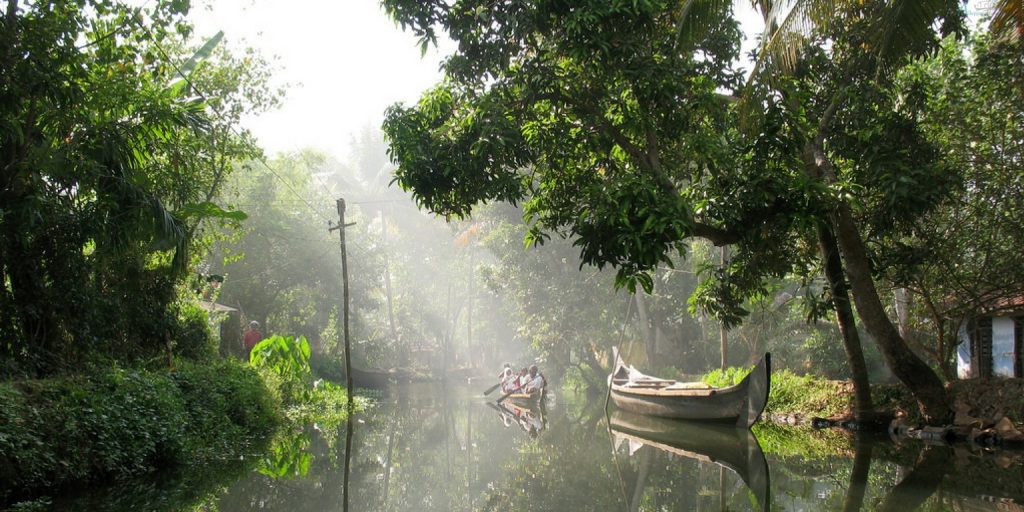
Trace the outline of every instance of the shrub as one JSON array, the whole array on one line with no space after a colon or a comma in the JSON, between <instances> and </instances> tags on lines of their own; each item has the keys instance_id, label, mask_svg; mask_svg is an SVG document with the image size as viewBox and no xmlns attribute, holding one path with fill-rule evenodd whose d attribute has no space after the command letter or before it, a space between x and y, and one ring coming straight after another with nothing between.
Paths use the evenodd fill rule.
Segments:
<instances>
[{"instance_id":1,"label":"shrub","mask_svg":"<svg viewBox=\"0 0 1024 512\"><path fill-rule=\"evenodd\" d=\"M741 382L752 370L753 366L749 367L729 367L724 370L720 369L713 370L705 375L701 378L702 382L714 387L726 387L735 385Z\"/></svg>"},{"instance_id":2,"label":"shrub","mask_svg":"<svg viewBox=\"0 0 1024 512\"><path fill-rule=\"evenodd\" d=\"M312 386L312 373L309 362L311 353L310 347L304 335L297 338L274 335L263 340L254 347L250 354L250 364L265 373L274 376L268 380L277 383L280 387L280 393L286 403L301 403Z\"/></svg>"},{"instance_id":3,"label":"shrub","mask_svg":"<svg viewBox=\"0 0 1024 512\"><path fill-rule=\"evenodd\" d=\"M172 336L174 343L174 352L181 357L198 361L206 361L211 360L217 356L219 347L211 331L208 313L196 303L179 303L174 306L175 319Z\"/></svg>"},{"instance_id":4,"label":"shrub","mask_svg":"<svg viewBox=\"0 0 1024 512\"><path fill-rule=\"evenodd\" d=\"M0 384L0 503L13 496L26 496L47 487L112 478L119 479L148 472L152 469L238 457L254 436L270 435L278 421L276 404L255 372L239 363L226 361L211 365L186 364L175 374L116 369L91 377L79 377Z\"/></svg>"},{"instance_id":5,"label":"shrub","mask_svg":"<svg viewBox=\"0 0 1024 512\"><path fill-rule=\"evenodd\" d=\"M811 375L799 376L787 369L772 373L770 393L765 413L781 413L828 417L842 413L851 407L851 392L850 385L844 381L835 381ZM739 383L753 368L731 367L724 370L715 370L703 376L700 380L714 387L726 387Z\"/></svg>"}]
</instances>

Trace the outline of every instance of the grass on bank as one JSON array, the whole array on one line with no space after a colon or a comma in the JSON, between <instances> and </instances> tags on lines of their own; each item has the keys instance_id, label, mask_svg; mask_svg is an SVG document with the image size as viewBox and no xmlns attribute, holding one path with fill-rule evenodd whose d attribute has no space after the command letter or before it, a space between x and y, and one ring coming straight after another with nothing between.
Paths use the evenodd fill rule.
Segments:
<instances>
[{"instance_id":1,"label":"grass on bank","mask_svg":"<svg viewBox=\"0 0 1024 512\"><path fill-rule=\"evenodd\" d=\"M852 408L852 389L848 382L831 380L811 375L799 376L787 369L772 373L768 404L765 409L765 414L775 414L798 415L808 418L812 416L829 417L841 414ZM731 367L724 370L715 370L704 375L700 380L714 387L725 387L739 383L753 368Z\"/></svg>"}]
</instances>

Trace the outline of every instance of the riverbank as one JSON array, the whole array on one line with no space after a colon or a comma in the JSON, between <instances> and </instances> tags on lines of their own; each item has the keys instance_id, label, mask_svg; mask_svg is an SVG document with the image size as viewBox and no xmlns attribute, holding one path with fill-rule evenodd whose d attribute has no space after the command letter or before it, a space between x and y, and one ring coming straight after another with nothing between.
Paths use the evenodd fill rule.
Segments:
<instances>
[{"instance_id":1,"label":"riverbank","mask_svg":"<svg viewBox=\"0 0 1024 512\"><path fill-rule=\"evenodd\" d=\"M938 442L965 442L989 447L998 445L1024 448L1024 379L967 380L950 382L946 386L953 403L953 419L949 425L937 427L924 427L920 425L916 403L911 395L899 385L872 385L872 396L878 415L876 423L865 425L853 421L853 387L848 381L837 381L808 376L799 377L784 371L773 374L772 389L764 417L767 421L778 424L819 428L836 427L852 430L874 430L887 431L895 437Z\"/></svg>"},{"instance_id":2,"label":"riverbank","mask_svg":"<svg viewBox=\"0 0 1024 512\"><path fill-rule=\"evenodd\" d=\"M95 375L0 383L0 505L68 487L131 478L162 469L171 469L239 458L243 454L261 451L280 422L280 401L271 393L255 370L236 361L224 360L205 364L183 363L174 372L133 369L114 369Z\"/></svg>"}]
</instances>

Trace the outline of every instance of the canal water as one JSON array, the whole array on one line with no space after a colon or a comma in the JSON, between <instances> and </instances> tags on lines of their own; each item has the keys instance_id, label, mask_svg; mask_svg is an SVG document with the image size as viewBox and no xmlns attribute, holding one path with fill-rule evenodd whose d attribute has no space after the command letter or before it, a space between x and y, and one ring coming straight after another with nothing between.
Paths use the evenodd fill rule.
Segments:
<instances>
[{"instance_id":1,"label":"canal water","mask_svg":"<svg viewBox=\"0 0 1024 512\"><path fill-rule=\"evenodd\" d=\"M543 409L496 404L472 386L402 386L374 399L372 407L336 429L313 425L277 436L269 448L245 461L226 461L225 468L192 468L177 475L161 475L56 500L49 505L56 510L185 510L231 512L252 511L515 511L758 511L881 510L1024 511L1024 453L909 443L898 444L885 437L858 440L838 431L811 432L759 423L752 431L660 420L616 412L606 416L603 397L553 395Z\"/></svg>"}]
</instances>

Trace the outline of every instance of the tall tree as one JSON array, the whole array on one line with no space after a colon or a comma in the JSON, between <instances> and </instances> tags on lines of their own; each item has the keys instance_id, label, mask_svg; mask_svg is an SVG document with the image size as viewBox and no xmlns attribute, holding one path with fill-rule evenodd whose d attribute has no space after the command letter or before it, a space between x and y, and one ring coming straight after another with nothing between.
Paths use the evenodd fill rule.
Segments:
<instances>
[{"instance_id":1,"label":"tall tree","mask_svg":"<svg viewBox=\"0 0 1024 512\"><path fill-rule=\"evenodd\" d=\"M896 106L888 88L890 63L928 47L929 40L894 38L885 16L908 14L879 4L844 4L835 21L817 28L796 61L796 75L771 75L744 88L743 115L725 91L740 92L741 76L736 67L739 33L726 5L700 3L701 13L688 10L689 2L591 2L578 5L475 2L412 2L397 0L383 2L389 12L427 42L443 29L461 48L445 65L446 82L424 95L416 107L393 106L384 120L400 185L412 190L421 205L444 215L465 215L478 202L525 200L529 242L542 243L553 234L572 237L586 263L616 266L619 286L653 288L650 272L684 250L683 241L694 236L737 247L729 266L711 276L715 300L702 303L729 325L741 321L745 297L764 291L766 279L782 277L807 258L806 241L818 239L822 227L835 236L835 245L858 312L895 373L915 394L926 419L937 422L948 414L945 392L935 374L910 350L882 309L865 237L899 230L939 201L952 182L912 120ZM916 25L936 19L947 11L910 12ZM703 19L702 30L695 30L691 19Z\"/></svg>"}]
</instances>

